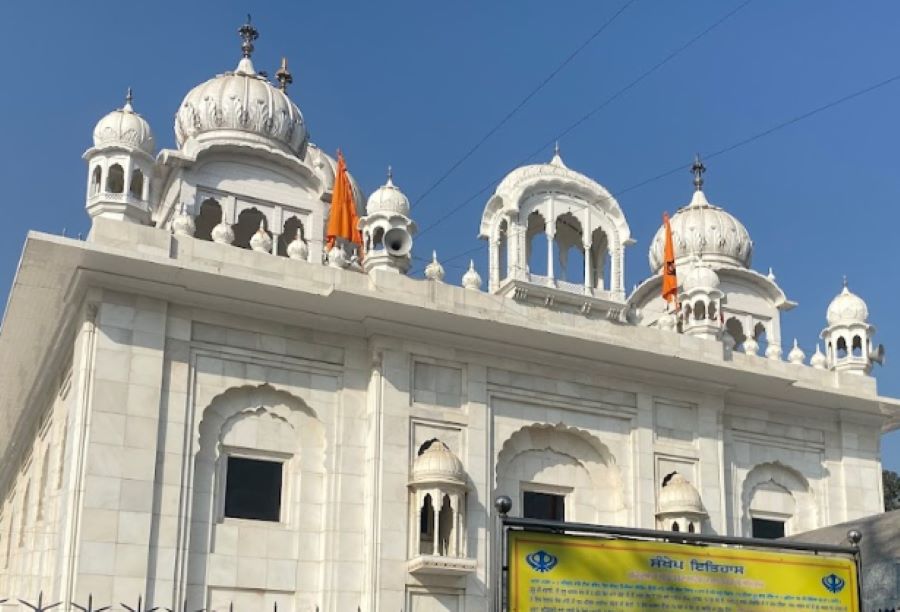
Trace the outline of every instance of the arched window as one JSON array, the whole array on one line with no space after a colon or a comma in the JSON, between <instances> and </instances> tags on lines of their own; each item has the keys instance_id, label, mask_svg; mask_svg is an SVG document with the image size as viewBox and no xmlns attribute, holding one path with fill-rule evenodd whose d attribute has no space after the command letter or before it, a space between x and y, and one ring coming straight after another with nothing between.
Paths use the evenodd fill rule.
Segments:
<instances>
[{"instance_id":1,"label":"arched window","mask_svg":"<svg viewBox=\"0 0 900 612\"><path fill-rule=\"evenodd\" d=\"M556 219L555 225L554 240L556 248L555 269L554 277L560 280L581 285L584 281L584 262L583 233L580 221L571 213L567 212Z\"/></svg>"},{"instance_id":2,"label":"arched window","mask_svg":"<svg viewBox=\"0 0 900 612\"><path fill-rule=\"evenodd\" d=\"M679 532L680 531L680 527L677 521L675 522L673 522L671 527L671 531L675 532Z\"/></svg>"},{"instance_id":3,"label":"arched window","mask_svg":"<svg viewBox=\"0 0 900 612\"><path fill-rule=\"evenodd\" d=\"M690 522L688 526L688 532L691 533L695 533L695 527L693 522Z\"/></svg>"},{"instance_id":4,"label":"arched window","mask_svg":"<svg viewBox=\"0 0 900 612\"><path fill-rule=\"evenodd\" d=\"M449 555L453 524L453 510L451 506L450 497L444 494L442 506L438 518L438 541L439 547L438 554L445 556Z\"/></svg>"},{"instance_id":5,"label":"arched window","mask_svg":"<svg viewBox=\"0 0 900 612\"><path fill-rule=\"evenodd\" d=\"M110 166L107 174L106 191L110 193L124 193L124 171L121 165L116 163Z\"/></svg>"},{"instance_id":6,"label":"arched window","mask_svg":"<svg viewBox=\"0 0 900 612\"><path fill-rule=\"evenodd\" d=\"M696 300L694 307L694 316L697 321L701 321L706 318L706 314L705 303L701 300Z\"/></svg>"},{"instance_id":7,"label":"arched window","mask_svg":"<svg viewBox=\"0 0 900 612\"><path fill-rule=\"evenodd\" d=\"M743 329L742 323L736 317L732 317L727 320L725 325L726 329L735 341L735 348L738 348L742 345L746 338Z\"/></svg>"},{"instance_id":8,"label":"arched window","mask_svg":"<svg viewBox=\"0 0 900 612\"><path fill-rule=\"evenodd\" d=\"M137 168L133 170L130 183L129 190L130 195L135 198L141 199L143 195L144 177L143 172Z\"/></svg>"},{"instance_id":9,"label":"arched window","mask_svg":"<svg viewBox=\"0 0 900 612\"><path fill-rule=\"evenodd\" d=\"M37 519L40 521L46 518L46 506L49 495L48 485L50 458L50 449L49 446L44 450L38 493L39 498L38 503Z\"/></svg>"},{"instance_id":10,"label":"arched window","mask_svg":"<svg viewBox=\"0 0 900 612\"><path fill-rule=\"evenodd\" d=\"M195 218L195 232L194 237L202 240L211 241L212 239L211 235L212 229L222 221L222 209L219 203L213 198L208 198L201 203L199 215Z\"/></svg>"},{"instance_id":11,"label":"arched window","mask_svg":"<svg viewBox=\"0 0 900 612\"><path fill-rule=\"evenodd\" d=\"M753 337L758 343L761 354L765 354L768 347L767 333L765 325L761 322L759 322L755 325Z\"/></svg>"},{"instance_id":12,"label":"arched window","mask_svg":"<svg viewBox=\"0 0 900 612\"><path fill-rule=\"evenodd\" d=\"M837 354L837 359L843 359L847 357L848 353L848 349L846 339L842 336L838 338L836 346Z\"/></svg>"},{"instance_id":13,"label":"arched window","mask_svg":"<svg viewBox=\"0 0 900 612\"><path fill-rule=\"evenodd\" d=\"M431 495L426 493L420 511L420 539L419 554L434 554L434 509Z\"/></svg>"},{"instance_id":14,"label":"arched window","mask_svg":"<svg viewBox=\"0 0 900 612\"><path fill-rule=\"evenodd\" d=\"M233 245L242 248L249 249L251 236L258 231L261 221L264 225L264 227L268 233L267 223L263 214L255 208L250 208L241 212L238 217L238 221L233 227L235 238Z\"/></svg>"},{"instance_id":15,"label":"arched window","mask_svg":"<svg viewBox=\"0 0 900 612\"><path fill-rule=\"evenodd\" d=\"M96 195L100 190L101 186L102 172L102 168L98 165L93 168L92 175L91 174L90 192L91 195Z\"/></svg>"},{"instance_id":16,"label":"arched window","mask_svg":"<svg viewBox=\"0 0 900 612\"><path fill-rule=\"evenodd\" d=\"M610 289L612 279L607 275L610 268L608 264L609 256L609 241L607 235L601 228L596 228L591 236L591 246L590 250L591 264L591 273L590 286L604 290Z\"/></svg>"},{"instance_id":17,"label":"arched window","mask_svg":"<svg viewBox=\"0 0 900 612\"><path fill-rule=\"evenodd\" d=\"M863 357L863 348L862 341L861 337L858 335L853 337L852 344L852 353L853 357Z\"/></svg>"},{"instance_id":18,"label":"arched window","mask_svg":"<svg viewBox=\"0 0 900 612\"><path fill-rule=\"evenodd\" d=\"M691 306L688 304L683 306L684 314L684 318L686 322L690 320L692 315L692 310Z\"/></svg>"},{"instance_id":19,"label":"arched window","mask_svg":"<svg viewBox=\"0 0 900 612\"><path fill-rule=\"evenodd\" d=\"M509 275L508 266L508 223L506 219L501 222L498 234L499 236L499 243L498 247L499 251L499 277L501 281Z\"/></svg>"},{"instance_id":20,"label":"arched window","mask_svg":"<svg viewBox=\"0 0 900 612\"><path fill-rule=\"evenodd\" d=\"M710 302L708 309L708 319L714 322L717 318L717 308L715 302Z\"/></svg>"},{"instance_id":21,"label":"arched window","mask_svg":"<svg viewBox=\"0 0 900 612\"><path fill-rule=\"evenodd\" d=\"M278 255L287 256L287 248L290 243L293 242L298 235L302 241L306 242L305 233L303 225L299 218L295 216L292 216L284 222L283 230L278 242Z\"/></svg>"},{"instance_id":22,"label":"arched window","mask_svg":"<svg viewBox=\"0 0 900 612\"><path fill-rule=\"evenodd\" d=\"M543 276L547 274L548 239L546 233L546 223L540 213L536 212L532 212L528 217L526 233L526 259L529 273Z\"/></svg>"}]
</instances>

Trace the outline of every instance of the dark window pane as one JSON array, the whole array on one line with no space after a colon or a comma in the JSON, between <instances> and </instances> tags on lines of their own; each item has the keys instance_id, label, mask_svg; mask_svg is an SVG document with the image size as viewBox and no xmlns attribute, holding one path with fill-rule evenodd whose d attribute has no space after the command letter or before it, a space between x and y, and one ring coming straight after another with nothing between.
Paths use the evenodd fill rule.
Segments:
<instances>
[{"instance_id":1,"label":"dark window pane","mask_svg":"<svg viewBox=\"0 0 900 612\"><path fill-rule=\"evenodd\" d=\"M783 521L752 518L752 536L756 538L773 539L782 538L785 534Z\"/></svg>"},{"instance_id":2,"label":"dark window pane","mask_svg":"<svg viewBox=\"0 0 900 612\"><path fill-rule=\"evenodd\" d=\"M524 500L523 517L547 520L563 521L565 516L564 507L565 496L527 491L524 494Z\"/></svg>"},{"instance_id":3,"label":"dark window pane","mask_svg":"<svg viewBox=\"0 0 900 612\"><path fill-rule=\"evenodd\" d=\"M238 518L278 522L280 518L282 483L282 462L256 460L229 456L227 466L225 500L225 517Z\"/></svg>"}]
</instances>

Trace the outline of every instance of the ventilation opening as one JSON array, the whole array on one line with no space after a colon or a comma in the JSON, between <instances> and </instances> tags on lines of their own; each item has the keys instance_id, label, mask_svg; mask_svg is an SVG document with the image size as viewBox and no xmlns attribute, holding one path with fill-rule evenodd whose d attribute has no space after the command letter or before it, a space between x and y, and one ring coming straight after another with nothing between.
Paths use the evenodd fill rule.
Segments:
<instances>
[{"instance_id":1,"label":"ventilation opening","mask_svg":"<svg viewBox=\"0 0 900 612\"><path fill-rule=\"evenodd\" d=\"M279 462L235 457L229 457L227 464L225 495L225 517L275 522L280 521L283 471L283 464Z\"/></svg>"},{"instance_id":2,"label":"ventilation opening","mask_svg":"<svg viewBox=\"0 0 900 612\"><path fill-rule=\"evenodd\" d=\"M525 491L523 497L523 517L528 518L557 521L563 521L565 518L565 497L560 495L529 491Z\"/></svg>"}]
</instances>

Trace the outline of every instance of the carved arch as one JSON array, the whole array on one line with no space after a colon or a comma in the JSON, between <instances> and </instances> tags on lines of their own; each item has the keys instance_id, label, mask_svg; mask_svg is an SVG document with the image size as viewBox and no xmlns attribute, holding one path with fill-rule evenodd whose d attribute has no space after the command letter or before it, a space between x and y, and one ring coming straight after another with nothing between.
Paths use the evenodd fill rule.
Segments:
<instances>
[{"instance_id":1,"label":"carved arch","mask_svg":"<svg viewBox=\"0 0 900 612\"><path fill-rule=\"evenodd\" d=\"M819 526L818 513L814 492L808 480L797 470L779 461L760 463L752 468L745 478L741 488L741 519L742 533L748 536L751 532L751 523L750 506L753 495L759 486L769 483L786 491L794 498L796 511L786 522L786 535L814 529Z\"/></svg>"}]
</instances>

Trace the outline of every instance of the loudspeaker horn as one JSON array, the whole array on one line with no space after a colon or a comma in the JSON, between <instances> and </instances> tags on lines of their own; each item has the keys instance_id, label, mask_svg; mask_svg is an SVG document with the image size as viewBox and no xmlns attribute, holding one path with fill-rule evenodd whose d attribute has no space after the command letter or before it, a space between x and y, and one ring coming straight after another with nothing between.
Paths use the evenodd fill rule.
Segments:
<instances>
[{"instance_id":1,"label":"loudspeaker horn","mask_svg":"<svg viewBox=\"0 0 900 612\"><path fill-rule=\"evenodd\" d=\"M403 257L409 254L412 248L412 238L410 234L406 229L400 228L392 228L385 233L383 239L383 243L388 254L397 257Z\"/></svg>"},{"instance_id":2,"label":"loudspeaker horn","mask_svg":"<svg viewBox=\"0 0 900 612\"><path fill-rule=\"evenodd\" d=\"M869 359L873 362L883 366L885 359L885 349L883 344L879 344L877 347L872 349L869 353Z\"/></svg>"}]
</instances>

